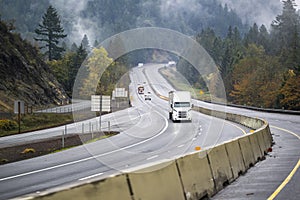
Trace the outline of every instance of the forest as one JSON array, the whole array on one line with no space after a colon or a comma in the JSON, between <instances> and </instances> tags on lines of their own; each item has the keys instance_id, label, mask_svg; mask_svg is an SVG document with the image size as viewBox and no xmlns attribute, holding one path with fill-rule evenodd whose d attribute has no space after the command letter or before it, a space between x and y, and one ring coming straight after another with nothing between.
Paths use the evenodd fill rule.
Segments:
<instances>
[{"instance_id":1,"label":"forest","mask_svg":"<svg viewBox=\"0 0 300 200\"><path fill-rule=\"evenodd\" d=\"M235 104L252 106L266 108L275 108L296 110L300 110L300 25L300 17L296 10L294 2L291 0L283 1L283 6L282 13L277 16L272 23L270 31L263 25L259 26L255 23L250 27L248 32L243 35L237 27L229 26L226 37L221 37L215 33L214 29L210 28L206 28L196 35L195 38L208 52L211 55L219 69L225 88L228 101ZM206 88L203 80L195 68L181 58L177 66L177 70L185 76L193 86L198 87Z\"/></svg>"},{"instance_id":2,"label":"forest","mask_svg":"<svg viewBox=\"0 0 300 200\"><path fill-rule=\"evenodd\" d=\"M240 17L226 5L219 4L217 0L207 0L199 1L191 10L186 7L179 8L172 4L167 7L163 7L160 0L149 1L127 0L121 3L115 0L94 0L86 1L85 5L80 8L80 0L78 7L73 7L66 11L51 5L51 0L40 0L39 2L32 0L27 0L26 4L16 0L0 0L0 6L1 19L6 20L12 31L19 33L37 47L44 47L40 52L58 80L64 87L68 95L72 96L72 88L78 70L85 58L102 40L119 32L138 27L156 26L172 29L193 36L197 42L203 46L214 60L220 71L225 87L228 101L237 104L269 108L280 108L296 110L300 110L300 18L293 0L287 0L282 2L282 9L270 26L254 24L250 25L243 23ZM156 57L159 51L155 50L149 51L133 52L113 62L108 71L102 79L102 85L98 88L103 92L108 92L112 86L129 68L137 63L137 59L146 62ZM60 27L60 37L49 44L46 39L37 37L44 35L42 19L46 17L47 10L51 6L56 16L56 22ZM180 59L177 65L177 70L187 78L193 86L203 89L207 88L197 71L184 60ZM109 60L109 56L105 50L96 48L95 50ZM50 49L59 50L49 57Z\"/></svg>"}]
</instances>

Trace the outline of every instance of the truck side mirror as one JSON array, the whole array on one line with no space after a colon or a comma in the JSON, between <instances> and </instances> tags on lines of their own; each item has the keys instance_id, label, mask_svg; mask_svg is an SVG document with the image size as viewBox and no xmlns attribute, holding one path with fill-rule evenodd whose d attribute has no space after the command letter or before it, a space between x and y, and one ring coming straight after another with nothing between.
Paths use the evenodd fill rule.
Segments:
<instances>
[{"instance_id":1,"label":"truck side mirror","mask_svg":"<svg viewBox=\"0 0 300 200\"><path fill-rule=\"evenodd\" d=\"M173 106L174 105L170 104L170 107L173 108Z\"/></svg>"},{"instance_id":2,"label":"truck side mirror","mask_svg":"<svg viewBox=\"0 0 300 200\"><path fill-rule=\"evenodd\" d=\"M191 108L194 108L194 104L193 105L192 103Z\"/></svg>"}]
</instances>

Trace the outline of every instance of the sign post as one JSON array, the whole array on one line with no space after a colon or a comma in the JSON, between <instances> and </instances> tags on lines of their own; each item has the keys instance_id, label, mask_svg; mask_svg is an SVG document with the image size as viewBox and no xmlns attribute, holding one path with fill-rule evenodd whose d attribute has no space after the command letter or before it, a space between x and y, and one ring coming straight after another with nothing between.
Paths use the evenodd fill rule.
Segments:
<instances>
[{"instance_id":1,"label":"sign post","mask_svg":"<svg viewBox=\"0 0 300 200\"><path fill-rule=\"evenodd\" d=\"M21 119L21 114L24 114L25 112L25 110L24 101L16 100L18 101L14 101L14 113L17 114L18 114L18 131L19 135L21 131L20 123Z\"/></svg>"},{"instance_id":2,"label":"sign post","mask_svg":"<svg viewBox=\"0 0 300 200\"><path fill-rule=\"evenodd\" d=\"M100 113L99 122L100 128L100 132L101 130L101 117L102 111L106 112L110 112L111 108L111 100L110 96L98 95L92 95L91 98L91 111L99 111Z\"/></svg>"}]
</instances>

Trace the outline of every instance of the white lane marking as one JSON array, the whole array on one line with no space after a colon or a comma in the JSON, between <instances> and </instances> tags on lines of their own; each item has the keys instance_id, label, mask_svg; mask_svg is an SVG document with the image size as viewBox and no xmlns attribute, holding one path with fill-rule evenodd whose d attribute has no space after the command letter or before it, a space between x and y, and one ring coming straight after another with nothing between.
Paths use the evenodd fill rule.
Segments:
<instances>
[{"instance_id":1,"label":"white lane marking","mask_svg":"<svg viewBox=\"0 0 300 200\"><path fill-rule=\"evenodd\" d=\"M177 146L179 148L184 147L184 144Z\"/></svg>"},{"instance_id":2,"label":"white lane marking","mask_svg":"<svg viewBox=\"0 0 300 200\"><path fill-rule=\"evenodd\" d=\"M82 178L78 179L80 181L86 180L92 178L103 175L105 173L99 173L97 174L96 174Z\"/></svg>"},{"instance_id":3,"label":"white lane marking","mask_svg":"<svg viewBox=\"0 0 300 200\"><path fill-rule=\"evenodd\" d=\"M226 120L224 120L224 122L237 128L241 130L244 135L246 135L247 134L245 130L244 130L240 127L235 124L233 124L233 123Z\"/></svg>"},{"instance_id":4,"label":"white lane marking","mask_svg":"<svg viewBox=\"0 0 300 200\"><path fill-rule=\"evenodd\" d=\"M37 173L46 171L71 165L86 161L100 157L108 155L121 151L134 147L147 142L159 136L164 133L168 126L168 120L163 115L156 111L160 116L162 116L165 121L165 127L157 134L147 139L142 141L125 147L101 154L74 161L46 168L20 174L2 178L1 177L0 182L3 181L21 177Z\"/></svg>"},{"instance_id":5,"label":"white lane marking","mask_svg":"<svg viewBox=\"0 0 300 200\"><path fill-rule=\"evenodd\" d=\"M160 155L155 155L153 156L146 159L147 160L151 160L158 157Z\"/></svg>"}]
</instances>

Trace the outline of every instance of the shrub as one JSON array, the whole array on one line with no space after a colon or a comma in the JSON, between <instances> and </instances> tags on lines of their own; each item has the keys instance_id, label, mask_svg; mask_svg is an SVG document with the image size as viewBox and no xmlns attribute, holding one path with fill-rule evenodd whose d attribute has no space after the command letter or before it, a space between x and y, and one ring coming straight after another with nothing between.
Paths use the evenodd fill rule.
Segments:
<instances>
[{"instance_id":1,"label":"shrub","mask_svg":"<svg viewBox=\"0 0 300 200\"><path fill-rule=\"evenodd\" d=\"M0 130L3 130L8 131L16 129L18 126L18 125L15 121L7 119L2 119L4 120L0 120Z\"/></svg>"},{"instance_id":2,"label":"shrub","mask_svg":"<svg viewBox=\"0 0 300 200\"><path fill-rule=\"evenodd\" d=\"M21 154L34 153L35 153L35 149L31 148L28 148L24 149L21 153Z\"/></svg>"}]
</instances>

